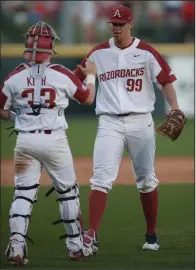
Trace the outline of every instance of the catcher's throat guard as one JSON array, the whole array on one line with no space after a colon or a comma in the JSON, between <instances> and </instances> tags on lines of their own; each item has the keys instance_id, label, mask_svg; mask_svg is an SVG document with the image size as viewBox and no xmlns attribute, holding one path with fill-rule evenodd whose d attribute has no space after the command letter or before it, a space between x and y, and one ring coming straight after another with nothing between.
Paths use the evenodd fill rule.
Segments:
<instances>
[{"instance_id":1,"label":"catcher's throat guard","mask_svg":"<svg viewBox=\"0 0 196 270\"><path fill-rule=\"evenodd\" d=\"M178 139L184 128L185 122L186 124L187 119L182 111L178 109L174 110L173 110L167 115L165 121L155 130L159 133L172 141L174 141Z\"/></svg>"},{"instance_id":2,"label":"catcher's throat guard","mask_svg":"<svg viewBox=\"0 0 196 270\"><path fill-rule=\"evenodd\" d=\"M39 21L39 22L31 26L26 34L24 35L25 39L24 58L29 61L36 62L34 63L39 63L43 61L48 58L48 56L54 53L54 48L56 40L60 40L60 39L55 32L55 30L48 24L42 21Z\"/></svg>"}]
</instances>

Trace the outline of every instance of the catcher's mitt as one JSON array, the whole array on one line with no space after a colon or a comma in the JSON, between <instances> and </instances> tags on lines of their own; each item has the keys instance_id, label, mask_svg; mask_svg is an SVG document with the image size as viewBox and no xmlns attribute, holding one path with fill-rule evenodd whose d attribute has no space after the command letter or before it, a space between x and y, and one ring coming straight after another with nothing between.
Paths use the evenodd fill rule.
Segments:
<instances>
[{"instance_id":1,"label":"catcher's mitt","mask_svg":"<svg viewBox=\"0 0 196 270\"><path fill-rule=\"evenodd\" d=\"M167 115L165 120L156 130L157 132L166 137L172 141L174 141L178 138L182 131L187 120L187 119L182 111L178 109L174 109L176 110L171 110L169 114Z\"/></svg>"}]
</instances>

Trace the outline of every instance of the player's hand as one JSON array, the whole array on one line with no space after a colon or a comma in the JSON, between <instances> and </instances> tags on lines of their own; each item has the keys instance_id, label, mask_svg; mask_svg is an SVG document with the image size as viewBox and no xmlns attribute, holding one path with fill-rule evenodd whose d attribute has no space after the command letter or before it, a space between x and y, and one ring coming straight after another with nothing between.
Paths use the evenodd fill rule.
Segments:
<instances>
[{"instance_id":1,"label":"player's hand","mask_svg":"<svg viewBox=\"0 0 196 270\"><path fill-rule=\"evenodd\" d=\"M96 66L94 62L89 59L87 59L86 64L85 62L86 67L82 67L81 65L77 65L78 68L82 71L85 76L92 74L92 75L96 75Z\"/></svg>"}]
</instances>

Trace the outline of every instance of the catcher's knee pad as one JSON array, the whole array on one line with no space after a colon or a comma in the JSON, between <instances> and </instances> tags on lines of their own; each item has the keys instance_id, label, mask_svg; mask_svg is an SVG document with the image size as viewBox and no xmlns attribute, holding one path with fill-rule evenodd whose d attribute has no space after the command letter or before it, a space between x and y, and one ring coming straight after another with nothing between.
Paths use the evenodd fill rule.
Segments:
<instances>
[{"instance_id":1,"label":"catcher's knee pad","mask_svg":"<svg viewBox=\"0 0 196 270\"><path fill-rule=\"evenodd\" d=\"M155 175L151 176L153 177L144 176L140 176L136 178L136 182L138 190L143 193L147 193L151 192L158 186L159 182Z\"/></svg>"},{"instance_id":2,"label":"catcher's knee pad","mask_svg":"<svg viewBox=\"0 0 196 270\"><path fill-rule=\"evenodd\" d=\"M59 210L61 219L54 222L51 224L55 225L59 223L64 223L66 234L60 237L60 239L66 238L66 243L68 248L72 251L77 251L81 249L83 245L82 237L81 237L83 232L80 224L79 217L80 208L79 197L79 189L77 184L72 187L66 190L62 191L56 190L57 196L57 200L59 203Z\"/></svg>"},{"instance_id":3,"label":"catcher's knee pad","mask_svg":"<svg viewBox=\"0 0 196 270\"><path fill-rule=\"evenodd\" d=\"M35 185L25 187L25 186L20 187L20 186L15 187L14 197L11 206L9 214L9 223L11 236L15 235L16 238L21 236L27 238L26 234L28 229L29 221L33 207L33 205L37 200L37 196L39 188L39 184L35 184Z\"/></svg>"}]
</instances>

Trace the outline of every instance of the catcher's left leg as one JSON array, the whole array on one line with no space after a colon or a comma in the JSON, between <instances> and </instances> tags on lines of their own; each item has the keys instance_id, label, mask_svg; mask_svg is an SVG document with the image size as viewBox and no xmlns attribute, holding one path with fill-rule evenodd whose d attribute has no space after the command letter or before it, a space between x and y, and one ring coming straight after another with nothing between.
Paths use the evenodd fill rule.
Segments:
<instances>
[{"instance_id":1,"label":"catcher's left leg","mask_svg":"<svg viewBox=\"0 0 196 270\"><path fill-rule=\"evenodd\" d=\"M68 145L66 137L59 140L53 139L50 137L51 141L51 145L55 148L55 152L52 148L48 148L47 154L43 162L44 167L49 175L53 181L53 187L55 188L57 196L57 200L59 203L60 220L53 222L54 225L59 223L63 223L65 228L66 234L59 239L65 238L65 242L67 247L70 252L70 256L72 260L81 260L89 257L92 253L91 242L88 247L84 246L83 239L83 230L82 230L79 218L80 218L80 212L79 189L76 183L76 179L71 152Z\"/></svg>"},{"instance_id":2,"label":"catcher's left leg","mask_svg":"<svg viewBox=\"0 0 196 270\"><path fill-rule=\"evenodd\" d=\"M26 238L28 239L27 233L29 222L33 207L33 204L37 201L37 197L39 186L39 181L41 170L41 166L39 161L25 153L16 151L15 152L15 186L14 197L11 206L9 216L10 240L7 248L5 253L10 264L19 265L23 265L28 263L27 256L27 251Z\"/></svg>"},{"instance_id":3,"label":"catcher's left leg","mask_svg":"<svg viewBox=\"0 0 196 270\"><path fill-rule=\"evenodd\" d=\"M145 243L142 248L145 250L159 250L159 244L158 239L156 235L156 222L158 206L158 191L157 187L159 182L156 176L154 168L155 146L155 138L154 123L150 114L145 115L137 116L137 119L132 118L132 123L129 118L130 124L130 129L126 135L126 142L129 153L132 161L137 187L140 192L140 197L146 222L146 228Z\"/></svg>"}]
</instances>

